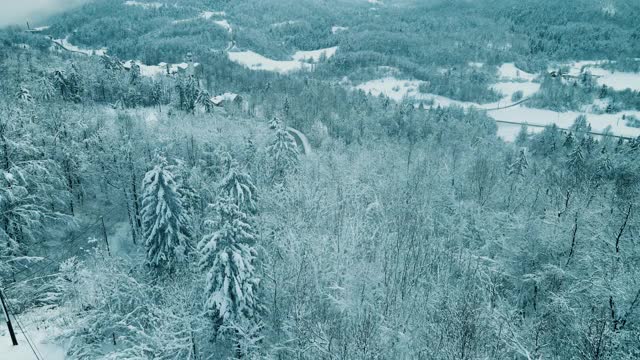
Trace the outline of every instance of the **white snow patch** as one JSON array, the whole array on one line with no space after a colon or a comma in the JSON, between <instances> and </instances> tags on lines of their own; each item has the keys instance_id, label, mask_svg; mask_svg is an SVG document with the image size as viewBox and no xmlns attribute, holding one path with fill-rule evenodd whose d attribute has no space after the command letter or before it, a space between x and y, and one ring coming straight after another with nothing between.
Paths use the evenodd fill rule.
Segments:
<instances>
[{"instance_id":1,"label":"white snow patch","mask_svg":"<svg viewBox=\"0 0 640 360\"><path fill-rule=\"evenodd\" d=\"M18 318L25 329L30 340L32 340L37 348L45 359L50 360L64 360L66 357L64 349L60 346L47 342L53 335L53 329L42 325L42 321L34 319L36 317L29 313L24 314L20 314ZM13 346L3 321L3 325L0 329L0 358L8 360L33 360L35 356L28 344L24 335L14 321L14 329L16 332L16 336L19 346ZM41 326L36 326L36 322ZM56 315L50 315L52 318Z\"/></svg>"},{"instance_id":2,"label":"white snow patch","mask_svg":"<svg viewBox=\"0 0 640 360\"><path fill-rule=\"evenodd\" d=\"M167 74L167 66L169 69L169 74L173 74L177 73L180 69L185 70L189 67L189 63L168 64L163 62L157 65L146 65L139 61L138 60L134 61L129 60L122 64L127 68L131 68L134 62L136 64L140 67L140 75L147 77L154 77L158 76L162 74ZM197 63L192 64L197 67L198 63Z\"/></svg>"},{"instance_id":3,"label":"white snow patch","mask_svg":"<svg viewBox=\"0 0 640 360\"><path fill-rule=\"evenodd\" d=\"M398 101L405 99L410 99L444 107L455 105L467 109L472 107L482 110L487 110L487 114L497 121L511 122L516 124L498 122L498 135L506 141L513 141L517 135L522 124L538 125L543 126L554 124L561 128L569 128L579 115L585 115L594 132L603 132L610 126L611 133L622 136L635 137L640 136L640 128L628 127L622 119L623 115L640 117L640 111L627 111L615 114L600 114L585 112L556 112L549 110L529 108L522 105L504 108L512 104L511 97L515 91L522 91L525 98L539 90L539 84L530 82L520 82L514 81L497 83L491 86L505 95L500 101L488 104L479 104L454 100L446 97L428 93L420 93L418 87L425 82L417 80L400 80L393 77L387 77L380 79L372 80L355 87L374 96L383 94L393 100ZM543 128L529 127L529 131L542 131ZM501 108L496 110L489 109Z\"/></svg>"},{"instance_id":4,"label":"white snow patch","mask_svg":"<svg viewBox=\"0 0 640 360\"><path fill-rule=\"evenodd\" d=\"M499 75L502 80L513 80L530 81L537 77L533 74L531 74L517 68L514 63L503 63L498 70L499 71Z\"/></svg>"},{"instance_id":5,"label":"white snow patch","mask_svg":"<svg viewBox=\"0 0 640 360\"><path fill-rule=\"evenodd\" d=\"M328 58L334 55L337 47L322 49L311 51L298 51L292 56L293 60L273 60L252 51L227 52L227 54L230 60L253 70L260 70L276 72L283 74L295 71L304 70L310 70L314 67L305 60L318 61L323 53Z\"/></svg>"},{"instance_id":6,"label":"white snow patch","mask_svg":"<svg viewBox=\"0 0 640 360\"><path fill-rule=\"evenodd\" d=\"M569 76L577 77L585 73L589 73L595 77L596 82L600 85L605 85L615 90L620 91L627 89L638 91L640 91L640 73L620 72L603 69L602 65L609 63L611 61L603 60L588 60L586 61L578 61L566 64L560 64L559 67L569 67L568 74Z\"/></svg>"},{"instance_id":7,"label":"white snow patch","mask_svg":"<svg viewBox=\"0 0 640 360\"><path fill-rule=\"evenodd\" d=\"M482 62L469 62L468 65L470 67L478 68L482 68L484 65L484 63Z\"/></svg>"},{"instance_id":8,"label":"white snow patch","mask_svg":"<svg viewBox=\"0 0 640 360\"><path fill-rule=\"evenodd\" d=\"M309 51L298 51L293 55L293 59L299 61L309 61L318 62L323 54L327 59L333 57L339 47L335 46L337 47L332 47L328 48Z\"/></svg>"},{"instance_id":9,"label":"white snow patch","mask_svg":"<svg viewBox=\"0 0 640 360\"><path fill-rule=\"evenodd\" d=\"M262 70L276 72L284 74L289 72L302 70L305 69L311 69L311 64L293 60L287 60L283 61L270 59L252 51L242 51L240 52L227 52L229 59L252 70Z\"/></svg>"},{"instance_id":10,"label":"white snow patch","mask_svg":"<svg viewBox=\"0 0 640 360\"><path fill-rule=\"evenodd\" d=\"M189 22L200 19L210 20L212 18L218 16L226 16L226 13L223 11L204 11L197 16L198 17L176 20L172 21L173 24L177 24L182 23ZM222 27L227 27L229 24L225 21L227 20L218 20L220 21L224 21L227 25ZM230 31L230 25L228 30ZM214 21L217 23L218 21Z\"/></svg>"},{"instance_id":11,"label":"white snow patch","mask_svg":"<svg viewBox=\"0 0 640 360\"><path fill-rule=\"evenodd\" d=\"M334 35L335 34L342 31L346 31L350 28L349 27L339 26L332 26L331 31Z\"/></svg>"},{"instance_id":12,"label":"white snow patch","mask_svg":"<svg viewBox=\"0 0 640 360\"><path fill-rule=\"evenodd\" d=\"M215 16L219 16L223 17L226 16L226 12L224 11L204 11L198 16L202 17L200 18L209 19Z\"/></svg>"},{"instance_id":13,"label":"white snow patch","mask_svg":"<svg viewBox=\"0 0 640 360\"><path fill-rule=\"evenodd\" d=\"M623 136L632 137L640 136L640 128L628 127L622 119L623 115L629 116L630 115L640 116L640 111L627 111L622 113L612 114L596 114L580 112L555 112L550 110L529 108L522 106L518 106L499 110L489 111L486 113L496 120L543 126L554 124L561 128L569 128L578 116L585 115L593 131L601 133L609 129L612 134ZM512 138L506 136L514 134L505 134L503 138L506 141L514 141L517 130ZM503 127L510 128L509 124L498 123L498 128ZM540 131L543 129L530 127L531 131Z\"/></svg>"},{"instance_id":14,"label":"white snow patch","mask_svg":"<svg viewBox=\"0 0 640 360\"><path fill-rule=\"evenodd\" d=\"M225 29L230 33L232 32L232 28L228 21L225 19L221 20L215 20L214 23L221 27Z\"/></svg>"},{"instance_id":15,"label":"white snow patch","mask_svg":"<svg viewBox=\"0 0 640 360\"><path fill-rule=\"evenodd\" d=\"M49 29L51 27L49 26L39 26L41 27L36 27L30 30L32 32L41 32Z\"/></svg>"},{"instance_id":16,"label":"white snow patch","mask_svg":"<svg viewBox=\"0 0 640 360\"><path fill-rule=\"evenodd\" d=\"M95 50L89 49L83 49L76 46L72 44L68 41L68 37L63 38L65 39L57 39L51 40L69 50L80 53L83 53L90 56L92 55L96 55L101 56L106 54L108 49L104 48L103 48Z\"/></svg>"},{"instance_id":17,"label":"white snow patch","mask_svg":"<svg viewBox=\"0 0 640 360\"><path fill-rule=\"evenodd\" d=\"M226 92L221 95L218 95L210 98L214 105L218 106L224 102L231 102L235 100L239 95L234 93Z\"/></svg>"},{"instance_id":18,"label":"white snow patch","mask_svg":"<svg viewBox=\"0 0 640 360\"><path fill-rule=\"evenodd\" d=\"M524 98L528 97L536 93L540 88L540 84L531 82L499 82L491 86L491 87L502 94L504 100L500 102L510 101L513 94L521 90Z\"/></svg>"},{"instance_id":19,"label":"white snow patch","mask_svg":"<svg viewBox=\"0 0 640 360\"><path fill-rule=\"evenodd\" d=\"M129 0L124 2L125 5L130 6L136 6L141 7L145 9L157 9L163 6L164 6L164 4L157 2L149 2L151 3L140 2L132 0Z\"/></svg>"},{"instance_id":20,"label":"white snow patch","mask_svg":"<svg viewBox=\"0 0 640 360\"><path fill-rule=\"evenodd\" d=\"M302 23L302 21L300 20L287 20L289 21L285 21L271 24L271 27L276 28L278 28L293 25L300 23Z\"/></svg>"},{"instance_id":21,"label":"white snow patch","mask_svg":"<svg viewBox=\"0 0 640 360\"><path fill-rule=\"evenodd\" d=\"M606 86L618 91L629 89L636 91L640 91L640 73L620 72L614 72L609 70L598 68L594 68L589 71L593 74L591 75L597 76L596 80L598 84Z\"/></svg>"}]
</instances>

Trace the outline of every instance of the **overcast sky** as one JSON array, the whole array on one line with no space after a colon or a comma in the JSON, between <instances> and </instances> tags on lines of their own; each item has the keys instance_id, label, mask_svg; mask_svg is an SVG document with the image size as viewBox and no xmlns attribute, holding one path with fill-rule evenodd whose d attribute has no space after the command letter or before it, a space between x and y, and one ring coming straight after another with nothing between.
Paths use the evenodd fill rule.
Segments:
<instances>
[{"instance_id":1,"label":"overcast sky","mask_svg":"<svg viewBox=\"0 0 640 360\"><path fill-rule=\"evenodd\" d=\"M0 0L0 26L15 24L26 25L27 20L35 21L56 12L62 11L86 1L87 0Z\"/></svg>"}]
</instances>

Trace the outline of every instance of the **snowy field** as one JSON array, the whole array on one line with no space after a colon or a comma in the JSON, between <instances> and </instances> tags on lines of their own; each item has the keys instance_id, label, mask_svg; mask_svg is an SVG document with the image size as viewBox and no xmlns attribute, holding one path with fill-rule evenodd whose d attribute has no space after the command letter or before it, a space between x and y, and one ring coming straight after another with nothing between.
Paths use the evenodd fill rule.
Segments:
<instances>
[{"instance_id":1,"label":"snowy field","mask_svg":"<svg viewBox=\"0 0 640 360\"><path fill-rule=\"evenodd\" d=\"M305 61L319 61L323 54L327 59L331 57L335 54L337 47L330 47L332 48L321 49L310 51L298 51L291 56L292 60L273 60L252 51L227 52L229 59L252 70L261 70L281 73L284 74L296 71L312 69L312 64Z\"/></svg>"},{"instance_id":2,"label":"snowy field","mask_svg":"<svg viewBox=\"0 0 640 360\"><path fill-rule=\"evenodd\" d=\"M130 0L124 2L125 5L130 6L136 6L141 7L145 9L158 9L163 6L163 4L158 2L141 2Z\"/></svg>"},{"instance_id":3,"label":"snowy field","mask_svg":"<svg viewBox=\"0 0 640 360\"><path fill-rule=\"evenodd\" d=\"M491 86L503 95L502 99L495 103L481 104L470 102L464 102L429 93L420 93L418 89L423 82L416 80L401 80L391 76L366 82L354 87L376 96L382 94L397 102L401 101L406 98L444 107L454 105L466 108L473 107L486 110L488 115L498 121L498 135L506 141L513 141L520 130L522 124L545 126L555 124L561 128L569 128L578 116L585 115L594 132L604 132L608 130L615 135L634 137L640 136L640 129L627 126L622 119L623 115L640 117L640 111L625 111L615 114L603 114L586 111L580 112L557 112L549 110L530 108L523 105L509 106L513 104L511 97L516 91L522 91L524 98L531 96L539 90L541 84L533 82L537 75L528 73L519 69L512 63L506 63L499 67L498 74L500 81ZM607 86L616 83L616 89L632 88L640 86L640 74L626 73L616 73L597 79L601 81L608 81ZM599 62L580 62L571 68L574 73L589 65L597 65ZM530 132L543 131L542 127L528 127ZM600 104L594 104L593 108L598 108ZM607 71L600 68L602 74Z\"/></svg>"},{"instance_id":4,"label":"snowy field","mask_svg":"<svg viewBox=\"0 0 640 360\"><path fill-rule=\"evenodd\" d=\"M638 91L640 91L640 73L610 71L601 67L610 61L600 60L591 61L580 61L564 64L560 64L561 67L569 67L568 75L576 77L588 72L595 77L596 81L599 85L605 85L615 90L620 91L627 89Z\"/></svg>"},{"instance_id":5,"label":"snowy field","mask_svg":"<svg viewBox=\"0 0 640 360\"><path fill-rule=\"evenodd\" d=\"M136 64L140 67L140 75L147 77L155 77L163 74L167 74L167 68L169 69L169 73L172 74L177 73L180 69L185 70L189 67L189 64L182 62L184 63L173 64L161 63L157 65L146 65L139 61L133 61L129 60L123 64L126 68L130 68L134 62ZM196 66L199 64L195 63L193 64Z\"/></svg>"}]
</instances>

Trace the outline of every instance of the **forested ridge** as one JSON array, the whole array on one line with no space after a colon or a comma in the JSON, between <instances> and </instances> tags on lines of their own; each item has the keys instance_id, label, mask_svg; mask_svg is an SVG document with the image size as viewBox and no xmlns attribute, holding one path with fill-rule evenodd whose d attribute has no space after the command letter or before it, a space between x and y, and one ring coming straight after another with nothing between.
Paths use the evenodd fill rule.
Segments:
<instances>
[{"instance_id":1,"label":"forested ridge","mask_svg":"<svg viewBox=\"0 0 640 360\"><path fill-rule=\"evenodd\" d=\"M528 99L527 106L561 112L576 110L595 101L609 101L606 114L640 109L639 91L602 86L586 75L570 79L548 71L560 63L576 60L610 60L605 66L621 71L637 71L640 41L639 8L635 1L464 1L394 2L254 0L232 2L195 0L155 5L99 0L50 18L44 31L15 26L0 29L0 282L12 315L26 331L62 348L66 359L635 359L640 358L640 138L593 135L587 117L579 116L567 130L553 124L534 134L524 125L513 143L498 137L496 122L483 109L433 105L407 98L397 101L345 86L345 81L368 81L393 70L396 76L428 82L428 91L462 101L493 102L501 97L491 85L500 77L499 66L507 61L533 73L541 89ZM230 60L226 51L252 50L274 59L288 60L291 53L338 46L334 57L323 55L310 70L285 73L252 70ZM63 51L55 39L64 39L81 49L108 49L107 53ZM303 151L301 137L307 137L312 151ZM144 73L161 62L157 75Z\"/></svg>"}]
</instances>

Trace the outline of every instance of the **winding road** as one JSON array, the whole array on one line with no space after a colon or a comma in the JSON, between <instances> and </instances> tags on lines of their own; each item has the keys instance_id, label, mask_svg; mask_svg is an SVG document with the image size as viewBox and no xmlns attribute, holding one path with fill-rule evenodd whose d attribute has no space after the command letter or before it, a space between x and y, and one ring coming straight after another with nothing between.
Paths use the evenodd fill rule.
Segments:
<instances>
[{"instance_id":1,"label":"winding road","mask_svg":"<svg viewBox=\"0 0 640 360\"><path fill-rule=\"evenodd\" d=\"M296 140L296 142L301 144L305 155L310 155L312 152L311 146L309 142L307 137L301 132L295 129L290 127L286 127L286 129L289 133L293 135Z\"/></svg>"}]
</instances>

